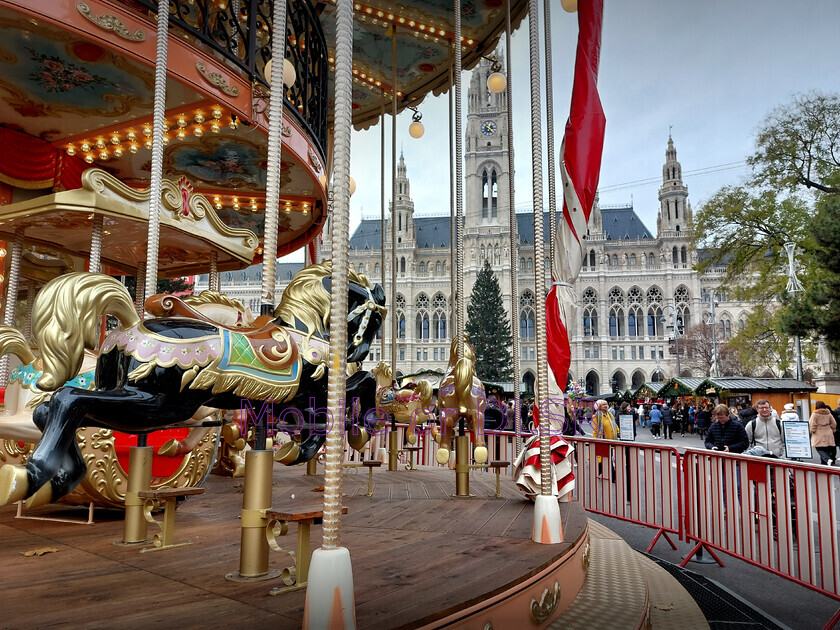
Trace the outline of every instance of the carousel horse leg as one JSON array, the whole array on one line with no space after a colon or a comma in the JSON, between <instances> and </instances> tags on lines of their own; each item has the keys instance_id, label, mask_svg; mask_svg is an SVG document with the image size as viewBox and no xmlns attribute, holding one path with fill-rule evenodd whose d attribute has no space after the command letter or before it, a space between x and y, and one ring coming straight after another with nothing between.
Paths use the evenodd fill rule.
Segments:
<instances>
[{"instance_id":1,"label":"carousel horse leg","mask_svg":"<svg viewBox=\"0 0 840 630\"><path fill-rule=\"evenodd\" d=\"M488 455L483 428L479 425L478 418L479 415L477 409L473 409L469 412L468 419L469 425L475 436L475 448L473 454L474 459L477 464L482 464L486 462Z\"/></svg>"},{"instance_id":2,"label":"carousel horse leg","mask_svg":"<svg viewBox=\"0 0 840 630\"><path fill-rule=\"evenodd\" d=\"M73 441L67 452L56 475L47 483L42 486L31 496L26 501L27 508L34 508L51 503L54 497L61 497L72 491L87 474L87 467L77 442Z\"/></svg>"}]
</instances>

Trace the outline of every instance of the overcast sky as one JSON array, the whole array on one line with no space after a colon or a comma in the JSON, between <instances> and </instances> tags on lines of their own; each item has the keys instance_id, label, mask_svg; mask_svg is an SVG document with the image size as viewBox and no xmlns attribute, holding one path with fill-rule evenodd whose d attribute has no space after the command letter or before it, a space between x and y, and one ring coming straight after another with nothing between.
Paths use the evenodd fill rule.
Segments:
<instances>
[{"instance_id":1,"label":"overcast sky","mask_svg":"<svg viewBox=\"0 0 840 630\"><path fill-rule=\"evenodd\" d=\"M670 125L690 200L695 210L721 186L738 182L746 172L743 161L752 152L756 128L772 108L789 100L793 94L813 89L840 92L840 0L605 0L599 90L608 123L600 179L601 205L631 202L644 222L655 233L658 189ZM403 149L417 214L449 212L448 96L428 97L420 107L427 133L419 141L408 137L409 113L398 117L398 150ZM516 208L532 208L532 184L528 58L528 19L512 37ZM555 144L558 153L569 106L577 31L576 15L565 13L558 2L552 3L552 29ZM358 188L351 200L351 234L362 216L380 215L380 128L352 133L352 173ZM386 152L390 152L391 121L386 116ZM463 73L464 120L469 73ZM390 191L390 160L386 164L386 191ZM547 199L547 174L544 170Z\"/></svg>"}]
</instances>

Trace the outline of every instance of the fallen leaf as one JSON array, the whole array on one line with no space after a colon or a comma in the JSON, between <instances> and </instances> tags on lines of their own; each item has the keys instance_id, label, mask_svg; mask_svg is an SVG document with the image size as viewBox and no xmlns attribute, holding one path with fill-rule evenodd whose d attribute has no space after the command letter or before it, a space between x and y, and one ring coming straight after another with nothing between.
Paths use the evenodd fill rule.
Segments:
<instances>
[{"instance_id":1,"label":"fallen leaf","mask_svg":"<svg viewBox=\"0 0 840 630\"><path fill-rule=\"evenodd\" d=\"M324 492L324 486L320 486L312 489L312 492Z\"/></svg>"},{"instance_id":2,"label":"fallen leaf","mask_svg":"<svg viewBox=\"0 0 840 630\"><path fill-rule=\"evenodd\" d=\"M669 611L674 610L674 606L672 605L655 605L655 609L656 608L663 611Z\"/></svg>"},{"instance_id":3,"label":"fallen leaf","mask_svg":"<svg viewBox=\"0 0 840 630\"><path fill-rule=\"evenodd\" d=\"M26 557L40 556L44 555L48 553L59 552L58 548L47 547L40 548L31 550L21 553Z\"/></svg>"}]
</instances>

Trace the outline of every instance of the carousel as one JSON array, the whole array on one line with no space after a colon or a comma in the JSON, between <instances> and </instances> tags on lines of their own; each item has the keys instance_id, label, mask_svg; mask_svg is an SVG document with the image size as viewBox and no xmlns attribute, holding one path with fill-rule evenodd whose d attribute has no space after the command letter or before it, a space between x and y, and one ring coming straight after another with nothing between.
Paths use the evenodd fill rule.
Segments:
<instances>
[{"instance_id":1,"label":"carousel","mask_svg":"<svg viewBox=\"0 0 840 630\"><path fill-rule=\"evenodd\" d=\"M590 525L579 501L573 500L574 463L559 426L569 363L567 324L574 316L574 282L581 265L581 243L597 186L604 121L596 91L603 0L563 0L564 16L580 24L572 107L559 170L555 165L549 0L457 0L453 2L316 0L0 0L0 238L5 239L4 324L0 329L5 407L0 419L0 546L15 608L2 616L10 627L56 623L192 625L208 611L216 622L304 628L589 626L610 614L621 626L643 627L650 621L646 580L629 577L618 597L632 596L607 614L590 604L612 600L603 576L620 564L634 575L632 551L605 528ZM528 17L531 126L534 204L543 200L543 114L547 114L549 243L535 243L536 294L548 295L547 309L537 309L538 360L536 434L523 432L518 406L488 405L465 329L461 75L485 57L494 59L487 90L505 97L511 118L511 33ZM399 112L414 110L409 136L422 135L418 105L445 92L450 98L453 332L447 374L397 387L397 323L387 312L396 295L397 264L384 258L397 237L386 233L385 166L396 172ZM369 278L348 268L351 130L381 125L382 277ZM219 273L262 262L259 313L225 296ZM211 290L196 296L159 294L158 280L209 272ZM275 259L300 249L309 263L278 296ZM43 607L59 579L67 599ZM365 363L372 345L382 343L383 363ZM331 244L331 260L318 260L322 236ZM67 520L87 504L85 528ZM562 200L557 204L554 171L563 176ZM544 234L543 212L535 212L535 233ZM385 150L384 125L391 124L391 152ZM514 383L521 381L514 335ZM501 41L506 55L505 74L496 52ZM515 261L519 235L511 234L511 259ZM515 226L513 188L507 203Z\"/></svg>"}]
</instances>

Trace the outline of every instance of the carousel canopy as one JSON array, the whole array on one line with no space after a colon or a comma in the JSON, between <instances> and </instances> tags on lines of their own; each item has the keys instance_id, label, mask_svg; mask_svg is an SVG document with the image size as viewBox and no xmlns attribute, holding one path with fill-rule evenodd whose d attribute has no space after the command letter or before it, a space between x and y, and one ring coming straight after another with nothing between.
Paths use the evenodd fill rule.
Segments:
<instances>
[{"instance_id":1,"label":"carousel canopy","mask_svg":"<svg viewBox=\"0 0 840 630\"><path fill-rule=\"evenodd\" d=\"M82 188L46 195L0 207L0 236L12 241L16 234L22 234L27 242L70 254L84 255L89 252L95 214L104 216L101 260L107 265L130 275L135 275L137 264L145 259L146 251L149 191L130 188L101 169L89 169L81 176ZM217 253L219 270L239 269L251 263L258 245L257 236L249 230L230 227L219 218L212 205L204 196L194 193L188 183L163 180L159 267L160 276L185 275L206 270L212 251Z\"/></svg>"}]
</instances>

